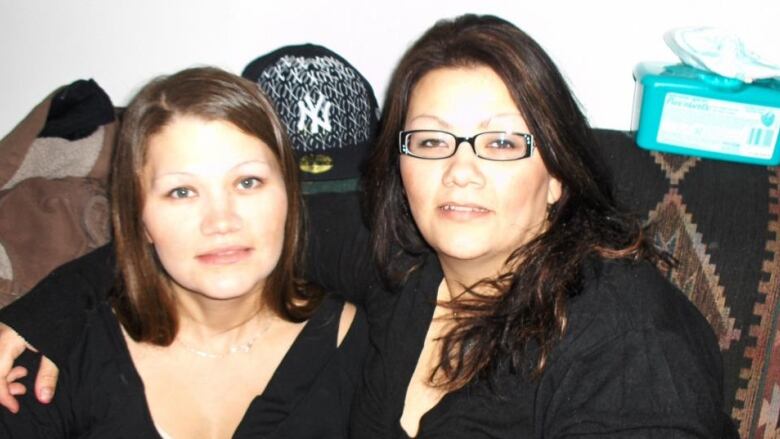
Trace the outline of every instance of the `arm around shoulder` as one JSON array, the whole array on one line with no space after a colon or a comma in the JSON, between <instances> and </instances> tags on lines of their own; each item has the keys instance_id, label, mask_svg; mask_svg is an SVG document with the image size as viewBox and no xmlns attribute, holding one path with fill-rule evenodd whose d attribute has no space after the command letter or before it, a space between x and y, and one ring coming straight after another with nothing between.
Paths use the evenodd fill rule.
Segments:
<instances>
[{"instance_id":1,"label":"arm around shoulder","mask_svg":"<svg viewBox=\"0 0 780 439\"><path fill-rule=\"evenodd\" d=\"M364 305L371 299L366 296L372 290L368 287L376 278L373 261L370 251L370 235L361 218L357 192L348 193L323 193L307 195L305 199L308 212L308 234L306 254L306 279L315 282L330 291L337 291L339 295L355 303Z\"/></svg>"},{"instance_id":2,"label":"arm around shoulder","mask_svg":"<svg viewBox=\"0 0 780 439\"><path fill-rule=\"evenodd\" d=\"M0 310L0 320L15 330L31 344L56 362L67 355L72 340L80 331L80 326L83 321L83 311L93 308L96 303L105 300L114 280L114 258L113 247L109 244L59 267L45 278L29 292L15 302Z\"/></svg>"}]
</instances>

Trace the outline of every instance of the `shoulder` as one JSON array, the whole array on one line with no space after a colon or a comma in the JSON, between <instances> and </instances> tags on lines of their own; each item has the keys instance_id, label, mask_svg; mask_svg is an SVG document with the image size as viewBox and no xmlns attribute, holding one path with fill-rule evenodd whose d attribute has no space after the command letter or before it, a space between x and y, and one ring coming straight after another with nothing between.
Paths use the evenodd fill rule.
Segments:
<instances>
[{"instance_id":1,"label":"shoulder","mask_svg":"<svg viewBox=\"0 0 780 439\"><path fill-rule=\"evenodd\" d=\"M327 294L317 310L308 323L304 331L308 331L308 336L301 339L304 345L298 346L307 352L302 356L310 359L309 366L316 364L315 357L320 358L328 357L333 353L337 359L338 373L352 382L357 382L363 362L369 347L368 336L368 326L365 314L361 307L332 294Z\"/></svg>"},{"instance_id":2,"label":"shoulder","mask_svg":"<svg viewBox=\"0 0 780 439\"><path fill-rule=\"evenodd\" d=\"M722 367L718 343L712 328L693 303L678 289L671 284L654 265L647 262L599 261L588 266L585 271L584 287L581 292L570 300L568 306L568 326L557 351L559 358L571 360L607 350L618 350L639 352L661 361L661 354L687 361L696 369L712 368L712 374L717 375Z\"/></svg>"},{"instance_id":3,"label":"shoulder","mask_svg":"<svg viewBox=\"0 0 780 439\"><path fill-rule=\"evenodd\" d=\"M350 341L356 339L365 339L367 336L367 322L365 312L358 306L349 302L345 302L340 317L337 343L340 347L349 338Z\"/></svg>"},{"instance_id":4,"label":"shoulder","mask_svg":"<svg viewBox=\"0 0 780 439\"><path fill-rule=\"evenodd\" d=\"M114 268L116 263L113 243L108 243L82 256L64 264L51 273L52 279L57 288L65 288L74 285L80 285L84 288L92 288L102 291L106 290L113 285L115 272Z\"/></svg>"},{"instance_id":5,"label":"shoulder","mask_svg":"<svg viewBox=\"0 0 780 439\"><path fill-rule=\"evenodd\" d=\"M310 319L314 324L313 326L319 328L331 328L326 332L335 333L339 347L344 343L367 332L367 326L365 314L361 307L345 300L337 294L331 293L327 293Z\"/></svg>"},{"instance_id":6,"label":"shoulder","mask_svg":"<svg viewBox=\"0 0 780 439\"><path fill-rule=\"evenodd\" d=\"M542 380L540 397L556 423L551 429L577 431L585 426L598 427L595 431L619 431L623 428L639 431L696 431L703 437L716 437L730 423L722 410L722 365L717 341L709 324L683 293L670 284L652 264L644 262L599 261L586 269L584 289L570 300L568 312L569 322L565 334L551 355L550 362Z\"/></svg>"},{"instance_id":7,"label":"shoulder","mask_svg":"<svg viewBox=\"0 0 780 439\"><path fill-rule=\"evenodd\" d=\"M91 367L92 364L111 364L119 362L126 349L126 345L122 336L120 325L109 304L102 301L96 308L84 312L84 323L70 353L68 367L75 370L86 367Z\"/></svg>"},{"instance_id":8,"label":"shoulder","mask_svg":"<svg viewBox=\"0 0 780 439\"><path fill-rule=\"evenodd\" d=\"M358 309L353 304L349 303L344 303L341 314L340 318L338 334L337 344L340 345L351 327Z\"/></svg>"},{"instance_id":9,"label":"shoulder","mask_svg":"<svg viewBox=\"0 0 780 439\"><path fill-rule=\"evenodd\" d=\"M671 284L655 266L648 262L610 261L601 261L590 262L584 271L584 280L582 292L571 299L569 305L570 318L577 321L595 319L614 331L662 329L671 330L697 327L706 331L711 331L709 325L695 306L681 291Z\"/></svg>"}]
</instances>

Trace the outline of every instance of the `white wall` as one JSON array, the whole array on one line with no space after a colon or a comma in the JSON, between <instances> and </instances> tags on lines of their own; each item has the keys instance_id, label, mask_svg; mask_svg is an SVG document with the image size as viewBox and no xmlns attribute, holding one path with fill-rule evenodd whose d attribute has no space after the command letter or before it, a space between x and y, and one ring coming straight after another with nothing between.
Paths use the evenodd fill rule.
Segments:
<instances>
[{"instance_id":1,"label":"white wall","mask_svg":"<svg viewBox=\"0 0 780 439\"><path fill-rule=\"evenodd\" d=\"M256 57L282 45L310 42L327 46L354 64L371 82L381 102L391 68L408 45L437 19L467 12L494 13L512 21L536 38L550 53L569 80L595 127L629 129L633 89L632 70L637 62L651 60L672 61L676 59L662 41L662 34L670 28L693 25L712 25L733 28L765 57L780 61L780 0L593 0L589 1L563 0L495 0L463 1L388 0L383 2L356 0L285 0L263 1L236 0L210 1L182 0L0 0L0 137L9 131L31 108L56 87L80 78L94 78L107 92L116 106L125 105L136 89L152 76L199 64L216 65L237 73Z\"/></svg>"}]
</instances>

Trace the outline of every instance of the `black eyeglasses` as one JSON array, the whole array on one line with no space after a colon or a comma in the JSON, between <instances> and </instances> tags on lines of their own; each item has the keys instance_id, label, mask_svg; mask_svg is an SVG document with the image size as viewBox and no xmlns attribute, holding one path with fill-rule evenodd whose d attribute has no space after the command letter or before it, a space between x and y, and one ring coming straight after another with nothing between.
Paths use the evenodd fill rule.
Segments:
<instances>
[{"instance_id":1,"label":"black eyeglasses","mask_svg":"<svg viewBox=\"0 0 780 439\"><path fill-rule=\"evenodd\" d=\"M500 131L490 131L482 132L470 137L459 137L449 132L438 130L411 130L399 132L399 139L400 153L422 159L444 159L453 156L463 142L469 143L477 157L488 160L497 161L510 161L524 159L531 155L534 144L532 135L527 133Z\"/></svg>"}]
</instances>

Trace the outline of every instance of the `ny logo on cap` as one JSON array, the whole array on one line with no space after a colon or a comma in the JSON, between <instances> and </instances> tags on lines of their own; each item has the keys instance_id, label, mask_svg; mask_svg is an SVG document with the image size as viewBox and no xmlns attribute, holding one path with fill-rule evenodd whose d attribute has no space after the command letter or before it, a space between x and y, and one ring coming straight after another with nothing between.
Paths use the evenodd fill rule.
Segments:
<instances>
[{"instance_id":1,"label":"ny logo on cap","mask_svg":"<svg viewBox=\"0 0 780 439\"><path fill-rule=\"evenodd\" d=\"M302 131L306 130L306 123L307 119L311 120L309 132L313 134L318 134L320 128L330 132L332 128L330 121L330 111L333 104L326 100L324 95L321 92L315 105L307 91L304 98L298 101L299 115L297 126L297 131Z\"/></svg>"}]
</instances>

